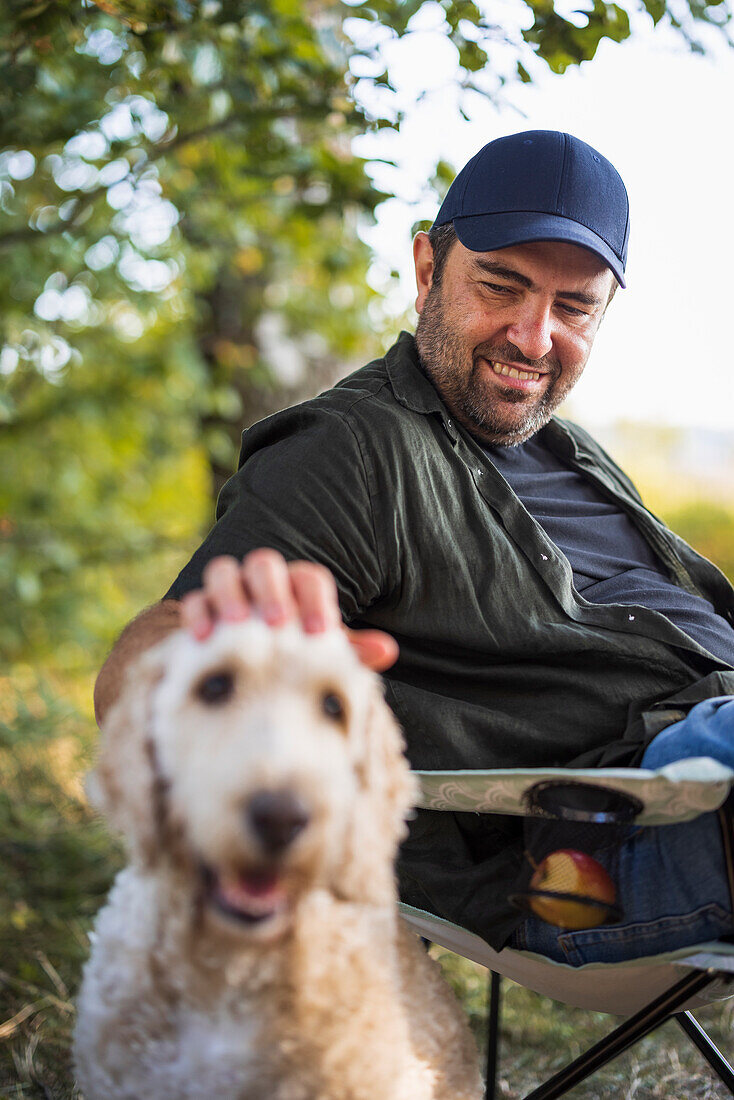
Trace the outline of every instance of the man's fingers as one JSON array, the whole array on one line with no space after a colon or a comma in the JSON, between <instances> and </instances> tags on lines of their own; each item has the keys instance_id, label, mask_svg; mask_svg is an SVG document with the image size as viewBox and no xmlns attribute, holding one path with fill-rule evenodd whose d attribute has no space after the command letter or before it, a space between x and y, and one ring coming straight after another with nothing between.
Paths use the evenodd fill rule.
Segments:
<instances>
[{"instance_id":1,"label":"man's fingers","mask_svg":"<svg viewBox=\"0 0 734 1100\"><path fill-rule=\"evenodd\" d=\"M206 564L202 576L202 588L189 593L181 600L181 623L200 640L208 637L217 621L240 621L256 613L272 626L278 626L297 618L307 633L317 633L343 627L334 577L324 565L305 561L289 562L278 552L269 548L260 548L249 553L241 563L231 556L218 556ZM377 670L389 667L397 657L397 646L389 636L377 631L365 631L351 637L364 664Z\"/></svg>"},{"instance_id":2,"label":"man's fingers","mask_svg":"<svg viewBox=\"0 0 734 1100\"><path fill-rule=\"evenodd\" d=\"M215 620L240 621L247 618L250 613L250 606L243 585L240 565L234 557L226 556L218 556L207 563L202 573L203 590Z\"/></svg>"},{"instance_id":3,"label":"man's fingers","mask_svg":"<svg viewBox=\"0 0 734 1100\"><path fill-rule=\"evenodd\" d=\"M188 592L180 601L180 625L194 636L197 640L202 641L208 637L214 627L214 620L208 604L206 595L203 590L199 589Z\"/></svg>"},{"instance_id":4,"label":"man's fingers","mask_svg":"<svg viewBox=\"0 0 734 1100\"><path fill-rule=\"evenodd\" d=\"M291 579L289 575L289 567L281 554L272 549L260 548L247 555L241 568L241 576L244 581L249 595L255 608L269 626L278 626L295 617L297 610L291 587Z\"/></svg>"},{"instance_id":5,"label":"man's fingers","mask_svg":"<svg viewBox=\"0 0 734 1100\"><path fill-rule=\"evenodd\" d=\"M320 564L305 562L295 562L290 565L290 578L303 628L308 633L315 633L341 626L342 622L338 601L338 595L335 581L330 571Z\"/></svg>"},{"instance_id":6,"label":"man's fingers","mask_svg":"<svg viewBox=\"0 0 734 1100\"><path fill-rule=\"evenodd\" d=\"M208 638L217 620L240 621L249 617L250 609L240 575L240 565L234 557L220 556L209 561L203 570L202 581L203 587L189 592L181 599L181 625L199 640Z\"/></svg>"},{"instance_id":7,"label":"man's fingers","mask_svg":"<svg viewBox=\"0 0 734 1100\"><path fill-rule=\"evenodd\" d=\"M199 640L204 640L210 635L217 620L238 621L248 618L254 610L271 626L278 626L298 616L306 633L317 633L342 626L336 583L330 571L320 564L302 561L289 563L277 552L267 547L250 552L240 564L234 557L218 556L205 565L202 577L203 588L189 592L181 599L181 625ZM398 645L390 635L378 630L346 630L347 635L359 658L370 669L380 672L392 666L398 658Z\"/></svg>"},{"instance_id":8,"label":"man's fingers","mask_svg":"<svg viewBox=\"0 0 734 1100\"><path fill-rule=\"evenodd\" d=\"M390 635L378 630L347 630L348 637L361 662L374 671L381 672L392 666L398 658L399 648L395 639Z\"/></svg>"}]
</instances>

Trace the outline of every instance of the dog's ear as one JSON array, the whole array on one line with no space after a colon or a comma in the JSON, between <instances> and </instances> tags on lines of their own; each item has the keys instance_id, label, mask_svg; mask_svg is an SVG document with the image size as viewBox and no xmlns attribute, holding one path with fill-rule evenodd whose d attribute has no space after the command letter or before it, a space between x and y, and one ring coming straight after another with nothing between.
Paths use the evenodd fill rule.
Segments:
<instances>
[{"instance_id":1,"label":"dog's ear","mask_svg":"<svg viewBox=\"0 0 734 1100\"><path fill-rule=\"evenodd\" d=\"M86 789L91 804L104 815L112 827L122 834L133 860L148 864L154 861L158 847L158 837L156 776L154 772L155 750L152 740L151 719L153 694L164 673L165 665L162 653L165 643L149 650L128 666L118 698L109 710L103 723L96 766L87 779Z\"/></svg>"},{"instance_id":2,"label":"dog's ear","mask_svg":"<svg viewBox=\"0 0 734 1100\"><path fill-rule=\"evenodd\" d=\"M348 839L346 858L339 889L340 894L354 899L384 902L387 894L394 891L394 863L399 843L407 833L406 821L417 801L418 787L404 754L404 743L398 723L384 699L382 685L377 681L369 705L364 740L364 754L357 768L360 791Z\"/></svg>"},{"instance_id":3,"label":"dog's ear","mask_svg":"<svg viewBox=\"0 0 734 1100\"><path fill-rule=\"evenodd\" d=\"M365 735L365 754L359 770L361 780L366 790L373 799L381 820L388 824L396 845L407 833L405 821L415 804L418 792L417 782L411 773L409 765L404 753L405 743L398 722L385 700L382 684L378 680L370 700Z\"/></svg>"}]
</instances>

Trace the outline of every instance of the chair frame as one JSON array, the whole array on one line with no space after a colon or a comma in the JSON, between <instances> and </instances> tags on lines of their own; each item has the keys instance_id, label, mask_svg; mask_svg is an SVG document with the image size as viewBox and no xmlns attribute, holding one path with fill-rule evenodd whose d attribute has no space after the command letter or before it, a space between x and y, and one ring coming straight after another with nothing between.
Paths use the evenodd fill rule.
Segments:
<instances>
[{"instance_id":1,"label":"chair frame","mask_svg":"<svg viewBox=\"0 0 734 1100\"><path fill-rule=\"evenodd\" d=\"M734 969L713 967L697 968L693 969L678 982L529 1094L524 1100L556 1100L670 1019L675 1019L728 1090L734 1097L734 1070L690 1012L679 1010L689 999L717 980L734 981ZM501 1011L501 975L490 970L488 1004L488 1028L485 1100L496 1100L499 1068L499 1030Z\"/></svg>"}]
</instances>

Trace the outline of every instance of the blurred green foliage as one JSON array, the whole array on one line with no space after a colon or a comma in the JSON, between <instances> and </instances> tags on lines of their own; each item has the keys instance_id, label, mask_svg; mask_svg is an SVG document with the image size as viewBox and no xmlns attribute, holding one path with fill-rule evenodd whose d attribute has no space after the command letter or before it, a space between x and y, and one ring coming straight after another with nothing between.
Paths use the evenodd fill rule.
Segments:
<instances>
[{"instance_id":1,"label":"blurred green foliage","mask_svg":"<svg viewBox=\"0 0 734 1100\"><path fill-rule=\"evenodd\" d=\"M722 570L734 584L734 508L729 508L708 500L690 500L682 505L665 509L663 518L672 529Z\"/></svg>"},{"instance_id":2,"label":"blurred green foliage","mask_svg":"<svg viewBox=\"0 0 734 1100\"><path fill-rule=\"evenodd\" d=\"M349 142L368 123L350 100L347 49L335 8L288 3L93 4L78 2L7 5L0 16L0 147L0 336L1 418L0 571L4 608L0 645L14 659L41 659L65 645L70 660L83 660L98 631L99 567L108 565L107 592L128 613L119 585L136 564L195 539L211 497L234 466L241 425L299 396L299 384L316 387L337 361L357 354L374 340L368 307L374 294L365 281L370 256L356 230L380 198ZM287 364L272 360L280 343Z\"/></svg>"}]
</instances>

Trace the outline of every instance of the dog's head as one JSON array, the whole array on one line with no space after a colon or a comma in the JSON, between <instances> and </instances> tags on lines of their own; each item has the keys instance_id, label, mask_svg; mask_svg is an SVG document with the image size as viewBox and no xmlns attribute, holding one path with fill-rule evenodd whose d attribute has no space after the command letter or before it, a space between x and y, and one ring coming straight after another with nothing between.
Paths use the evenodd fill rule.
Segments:
<instances>
[{"instance_id":1,"label":"dog's head","mask_svg":"<svg viewBox=\"0 0 734 1100\"><path fill-rule=\"evenodd\" d=\"M179 630L130 666L122 692L104 725L100 758L93 780L99 806L126 840L133 860L151 865L168 860L191 874L205 900L206 913L261 939L284 932L298 899L307 889L320 888L347 899L382 902L392 897L392 863L417 791L403 755L401 734L384 699L379 678L361 665L341 630L310 636L291 626L275 630L253 620L240 624L220 624L204 643Z\"/></svg>"}]
</instances>

